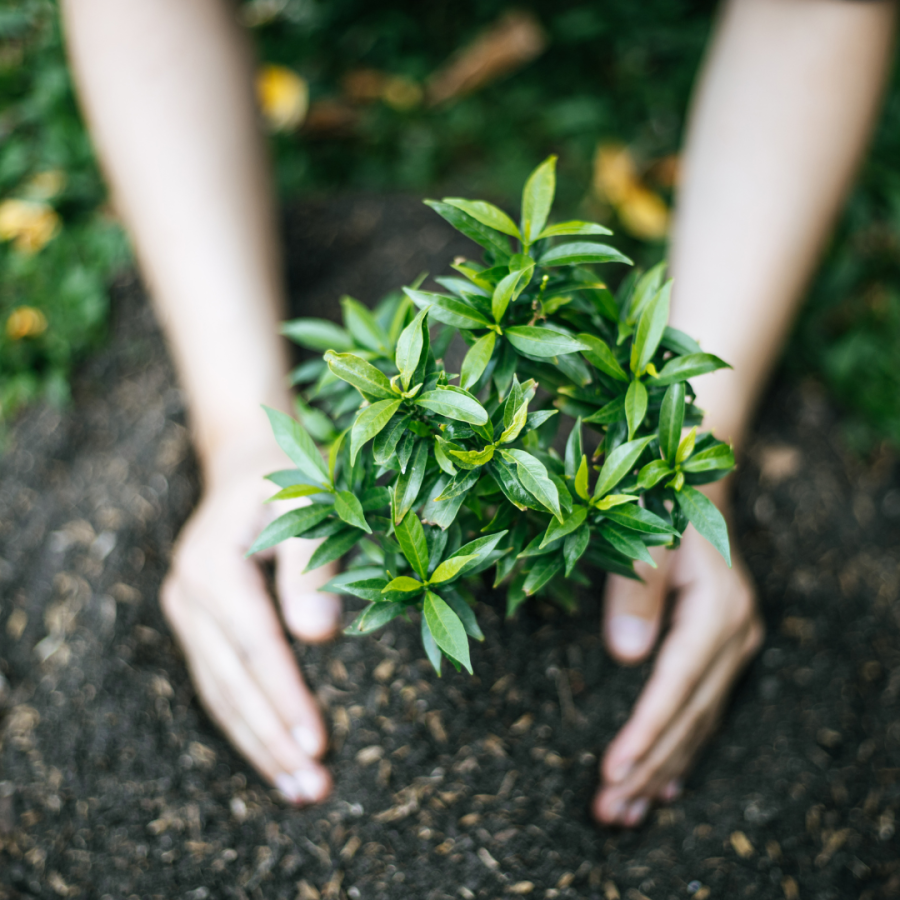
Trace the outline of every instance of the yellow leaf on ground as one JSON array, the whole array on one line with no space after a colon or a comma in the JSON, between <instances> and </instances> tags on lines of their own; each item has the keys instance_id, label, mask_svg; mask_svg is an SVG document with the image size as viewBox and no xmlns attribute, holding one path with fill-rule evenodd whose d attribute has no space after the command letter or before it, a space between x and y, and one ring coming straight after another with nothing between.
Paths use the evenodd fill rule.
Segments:
<instances>
[{"instance_id":1,"label":"yellow leaf on ground","mask_svg":"<svg viewBox=\"0 0 900 900\"><path fill-rule=\"evenodd\" d=\"M58 215L50 205L42 202L16 199L7 199L0 203L0 241L13 240L15 248L21 252L29 254L39 251L61 230L61 221Z\"/></svg>"},{"instance_id":2,"label":"yellow leaf on ground","mask_svg":"<svg viewBox=\"0 0 900 900\"><path fill-rule=\"evenodd\" d=\"M753 845L747 837L742 831L734 831L730 837L730 842L734 850L741 858L746 859L750 858L755 852Z\"/></svg>"},{"instance_id":3,"label":"yellow leaf on ground","mask_svg":"<svg viewBox=\"0 0 900 900\"><path fill-rule=\"evenodd\" d=\"M265 65L258 71L256 84L259 103L264 118L271 131L293 131L303 123L308 109L309 101L308 85L304 79L287 67L275 65Z\"/></svg>"},{"instance_id":4,"label":"yellow leaf on ground","mask_svg":"<svg viewBox=\"0 0 900 900\"><path fill-rule=\"evenodd\" d=\"M37 337L47 330L47 319L41 311L29 306L20 306L13 310L6 321L6 333L8 338L14 341L29 337Z\"/></svg>"}]
</instances>

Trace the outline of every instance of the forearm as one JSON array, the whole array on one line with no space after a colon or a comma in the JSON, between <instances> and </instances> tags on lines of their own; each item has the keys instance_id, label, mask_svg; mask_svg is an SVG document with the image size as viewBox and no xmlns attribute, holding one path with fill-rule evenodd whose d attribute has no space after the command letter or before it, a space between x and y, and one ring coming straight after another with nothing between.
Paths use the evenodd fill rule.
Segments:
<instances>
[{"instance_id":1,"label":"forearm","mask_svg":"<svg viewBox=\"0 0 900 900\"><path fill-rule=\"evenodd\" d=\"M704 349L723 357L735 367L697 380L698 402L719 437L740 443L761 390L774 363L866 145L890 61L895 11L894 2L845 2L841 0L733 0L727 3L697 90L688 132L672 248L672 266L675 279L671 323L699 339Z\"/></svg>"},{"instance_id":2,"label":"forearm","mask_svg":"<svg viewBox=\"0 0 900 900\"><path fill-rule=\"evenodd\" d=\"M276 329L283 310L278 247L264 147L258 132L249 54L226 2L211 0L64 0L63 7L70 54L94 139L120 211L130 232L187 394L198 451L208 470L223 453L238 452L249 435L266 433L260 403L286 408L286 356Z\"/></svg>"}]
</instances>

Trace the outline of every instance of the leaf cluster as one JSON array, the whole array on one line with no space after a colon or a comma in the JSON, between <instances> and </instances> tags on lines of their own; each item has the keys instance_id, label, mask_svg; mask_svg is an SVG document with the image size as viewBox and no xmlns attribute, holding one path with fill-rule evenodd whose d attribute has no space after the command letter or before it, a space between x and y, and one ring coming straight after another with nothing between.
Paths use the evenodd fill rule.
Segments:
<instances>
[{"instance_id":1,"label":"leaf cluster","mask_svg":"<svg viewBox=\"0 0 900 900\"><path fill-rule=\"evenodd\" d=\"M490 203L453 198L425 202L484 250L483 262L457 259L454 274L435 278L440 291L425 291L419 283L387 298L373 312L351 298L343 298L343 328L325 320L301 319L286 323L283 332L302 346L324 354L294 370L294 383L310 385L298 406L299 420L268 410L276 438L296 467L269 476L281 489L273 499L308 498L310 504L278 518L259 537L251 553L290 537L325 538L308 563L311 570L360 547L352 566L323 588L357 596L369 602L347 632L367 634L413 609L420 609L423 647L439 673L442 657L471 671L468 638L482 639L464 582L469 577L493 568L493 586L505 585L509 616L529 596L544 593L568 609L573 604L571 583L588 583L579 566L585 562L632 578L635 559L653 564L648 547L675 546L690 522L730 561L727 528L719 511L696 487L724 476L735 465L731 447L697 430L702 418L688 380L727 365L667 324L672 281L664 281L664 265L625 278L615 295L597 275L594 265L630 265L630 259L599 239L610 233L603 226L582 220L548 224L555 188L555 156L534 170L524 188L519 223ZM457 335L468 347L458 372L448 371L443 361L449 344ZM575 419L563 444L558 432L563 415Z\"/></svg>"}]
</instances>

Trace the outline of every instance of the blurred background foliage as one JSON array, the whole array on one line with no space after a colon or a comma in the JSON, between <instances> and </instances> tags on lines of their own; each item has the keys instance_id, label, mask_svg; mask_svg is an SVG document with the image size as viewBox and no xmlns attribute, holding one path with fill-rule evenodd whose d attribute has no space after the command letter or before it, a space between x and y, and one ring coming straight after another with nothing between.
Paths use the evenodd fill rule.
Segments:
<instances>
[{"instance_id":1,"label":"blurred background foliage","mask_svg":"<svg viewBox=\"0 0 900 900\"><path fill-rule=\"evenodd\" d=\"M518 187L537 162L554 152L559 159L559 213L605 221L618 231L617 244L646 266L662 257L686 107L717 5L709 0L605 0L530 0L511 9L507 0L430 0L429 4L383 0L245 0L236 11L255 41L260 62L257 84L262 112L271 134L281 201L313 193L361 190L483 197L514 207ZM102 338L108 313L106 286L130 256L108 201L77 109L66 68L56 5L52 0L3 0L0 20L0 422L34 397L65 400L71 363ZM884 438L900 446L900 292L896 275L900 252L900 77L894 76L876 140L792 340L785 364L792 375L823 380L846 409L846 435L863 453Z\"/></svg>"}]
</instances>

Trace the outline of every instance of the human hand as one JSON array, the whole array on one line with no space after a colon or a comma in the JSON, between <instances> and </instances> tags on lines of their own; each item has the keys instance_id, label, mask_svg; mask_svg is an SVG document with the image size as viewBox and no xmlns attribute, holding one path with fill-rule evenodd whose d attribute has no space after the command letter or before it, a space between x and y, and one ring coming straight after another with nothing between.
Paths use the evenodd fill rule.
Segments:
<instances>
[{"instance_id":1,"label":"human hand","mask_svg":"<svg viewBox=\"0 0 900 900\"><path fill-rule=\"evenodd\" d=\"M288 801L300 804L321 801L331 790L331 777L319 761L327 746L327 733L315 699L303 681L256 560L243 556L253 541L275 511L263 505L266 493L263 475L284 466L284 460L266 446L228 455L208 468L208 483L200 503L179 536L170 570L161 589L162 608L185 653L189 669L203 705L231 741L267 781L277 786ZM301 574L318 542L297 539L281 543L276 551L276 587L284 620L292 635L307 642L320 642L332 636L340 625L340 600L315 590L333 576L332 566Z\"/></svg>"},{"instance_id":2,"label":"human hand","mask_svg":"<svg viewBox=\"0 0 900 900\"><path fill-rule=\"evenodd\" d=\"M654 553L657 570L642 562L635 565L645 584L610 575L605 594L604 636L611 654L621 663L634 664L647 658L657 641L667 595L673 594L671 629L663 642L650 677L628 722L608 747L600 766L602 783L592 802L592 814L603 824L639 825L653 801L670 801L679 795L684 777L717 724L735 680L760 647L765 634L752 583L740 557L732 550L733 568L729 569L718 552L691 527L684 535L679 550ZM719 491L709 491L722 509Z\"/></svg>"}]
</instances>

